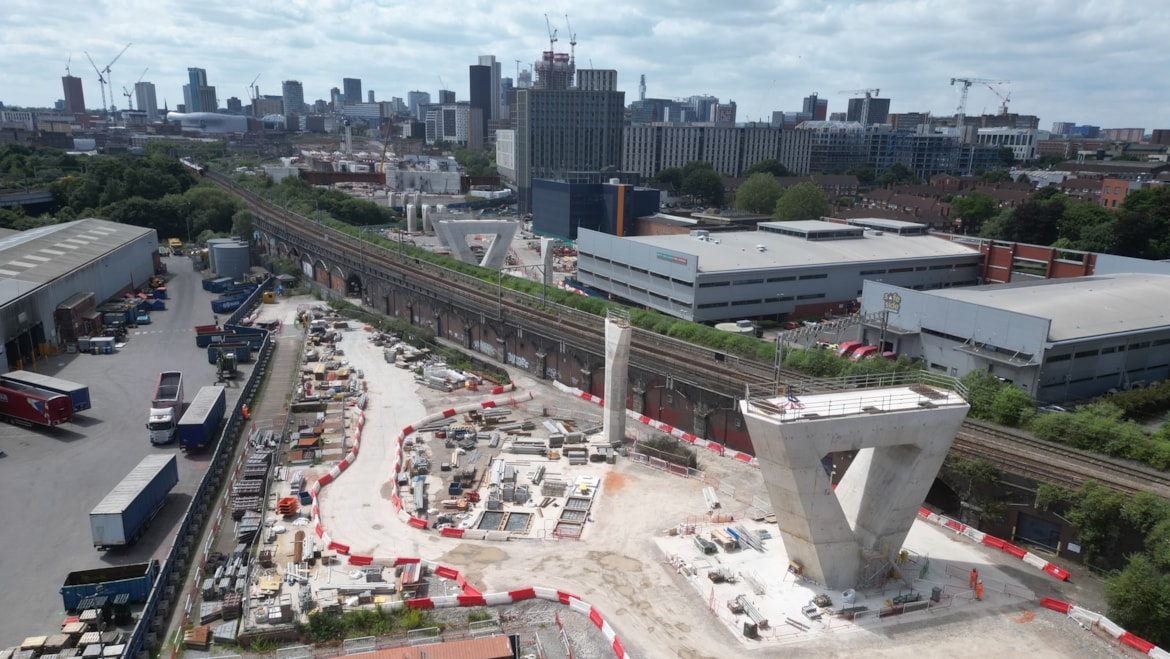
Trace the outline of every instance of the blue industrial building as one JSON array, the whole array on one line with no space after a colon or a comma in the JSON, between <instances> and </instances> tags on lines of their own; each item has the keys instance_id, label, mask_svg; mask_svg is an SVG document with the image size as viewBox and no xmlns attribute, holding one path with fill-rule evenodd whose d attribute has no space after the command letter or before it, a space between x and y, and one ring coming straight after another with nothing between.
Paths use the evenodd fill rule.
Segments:
<instances>
[{"instance_id":1,"label":"blue industrial building","mask_svg":"<svg viewBox=\"0 0 1170 659\"><path fill-rule=\"evenodd\" d=\"M575 241L580 227L615 236L631 235L635 218L657 214L660 207L660 191L619 183L584 183L534 179L532 183L532 231L537 234Z\"/></svg>"}]
</instances>

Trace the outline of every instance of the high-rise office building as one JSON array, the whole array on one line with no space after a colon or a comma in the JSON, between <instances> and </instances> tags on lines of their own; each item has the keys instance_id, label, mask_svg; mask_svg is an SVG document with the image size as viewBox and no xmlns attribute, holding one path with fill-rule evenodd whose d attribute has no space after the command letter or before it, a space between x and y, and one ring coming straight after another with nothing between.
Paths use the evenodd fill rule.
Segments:
<instances>
[{"instance_id":1,"label":"high-rise office building","mask_svg":"<svg viewBox=\"0 0 1170 659\"><path fill-rule=\"evenodd\" d=\"M82 82L81 78L70 75L62 76L62 80L64 95L64 109L67 114L81 114L85 112L85 103Z\"/></svg>"},{"instance_id":2,"label":"high-rise office building","mask_svg":"<svg viewBox=\"0 0 1170 659\"><path fill-rule=\"evenodd\" d=\"M810 115L812 120L819 121L824 121L827 117L827 107L828 103L827 99L820 99L816 93L813 93L803 99L802 113Z\"/></svg>"},{"instance_id":3,"label":"high-rise office building","mask_svg":"<svg viewBox=\"0 0 1170 659\"><path fill-rule=\"evenodd\" d=\"M487 135L487 122L495 117L492 112L492 88L491 81L492 71L490 66L482 65L470 65L469 70L469 102L471 107L481 110L479 115L482 120L482 128L483 134Z\"/></svg>"},{"instance_id":4,"label":"high-rise office building","mask_svg":"<svg viewBox=\"0 0 1170 659\"><path fill-rule=\"evenodd\" d=\"M846 116L846 121L860 122L866 127L886 123L890 106L890 99L886 98L868 97L862 98L852 98L848 100ZM863 112L868 113L863 117Z\"/></svg>"},{"instance_id":5,"label":"high-rise office building","mask_svg":"<svg viewBox=\"0 0 1170 659\"><path fill-rule=\"evenodd\" d=\"M218 109L218 101L216 93L216 88L213 86L204 86L199 88L197 96L200 109L201 112L208 112L215 113Z\"/></svg>"},{"instance_id":6,"label":"high-rise office building","mask_svg":"<svg viewBox=\"0 0 1170 659\"><path fill-rule=\"evenodd\" d=\"M407 98L408 111L411 117L420 121L424 119L422 108L431 103L431 98L429 92L417 91L409 91Z\"/></svg>"},{"instance_id":7,"label":"high-rise office building","mask_svg":"<svg viewBox=\"0 0 1170 659\"><path fill-rule=\"evenodd\" d=\"M375 90L367 90L367 103L375 103Z\"/></svg>"},{"instance_id":8,"label":"high-rise office building","mask_svg":"<svg viewBox=\"0 0 1170 659\"><path fill-rule=\"evenodd\" d=\"M188 112L215 112L215 107L206 110L201 104L202 97L200 89L207 87L207 81L206 70L201 68L189 67L188 72L189 80L184 92L186 108Z\"/></svg>"},{"instance_id":9,"label":"high-rise office building","mask_svg":"<svg viewBox=\"0 0 1170 659\"><path fill-rule=\"evenodd\" d=\"M451 90L441 89L438 93L438 100L439 104L452 104L456 102L456 96L455 91Z\"/></svg>"},{"instance_id":10,"label":"high-rise office building","mask_svg":"<svg viewBox=\"0 0 1170 659\"><path fill-rule=\"evenodd\" d=\"M353 78L343 78L342 92L344 96L344 103L348 105L362 103L362 83L361 79Z\"/></svg>"},{"instance_id":11,"label":"high-rise office building","mask_svg":"<svg viewBox=\"0 0 1170 659\"><path fill-rule=\"evenodd\" d=\"M296 80L287 80L282 82L282 96L284 112L286 119L290 115L302 115L304 112L304 100L303 87L301 82Z\"/></svg>"},{"instance_id":12,"label":"high-rise office building","mask_svg":"<svg viewBox=\"0 0 1170 659\"><path fill-rule=\"evenodd\" d=\"M146 113L147 121L153 121L159 119L155 85L150 82L137 82L135 85L135 96L138 110Z\"/></svg>"},{"instance_id":13,"label":"high-rise office building","mask_svg":"<svg viewBox=\"0 0 1170 659\"><path fill-rule=\"evenodd\" d=\"M480 55L478 59L478 66L487 66L490 70L490 88L489 93L492 100L485 113L485 125L488 120L498 119L502 118L502 113L501 108L503 104L501 89L501 64L497 62L494 55Z\"/></svg>"},{"instance_id":14,"label":"high-rise office building","mask_svg":"<svg viewBox=\"0 0 1170 659\"><path fill-rule=\"evenodd\" d=\"M340 89L334 86L330 91L330 103L334 112L340 112L344 105L344 97Z\"/></svg>"},{"instance_id":15,"label":"high-rise office building","mask_svg":"<svg viewBox=\"0 0 1170 659\"><path fill-rule=\"evenodd\" d=\"M501 168L501 174L510 177L517 188L522 213L531 212L531 179L538 178L559 179L575 172L597 172L620 169L622 157L622 137L625 111L624 92L614 90L550 89L518 89L516 95L515 126L512 144L513 153L506 154L505 161L514 163L514 169ZM608 74L582 73L588 79L606 78Z\"/></svg>"},{"instance_id":16,"label":"high-rise office building","mask_svg":"<svg viewBox=\"0 0 1170 659\"><path fill-rule=\"evenodd\" d=\"M584 91L616 91L617 81L617 70L584 69L577 71L577 88Z\"/></svg>"}]
</instances>

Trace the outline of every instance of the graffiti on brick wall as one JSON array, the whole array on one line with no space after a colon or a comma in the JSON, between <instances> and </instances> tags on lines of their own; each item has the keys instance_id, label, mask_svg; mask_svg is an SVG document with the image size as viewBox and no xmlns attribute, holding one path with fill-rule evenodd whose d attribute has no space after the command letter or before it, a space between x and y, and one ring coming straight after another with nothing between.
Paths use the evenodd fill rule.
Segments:
<instances>
[{"instance_id":1,"label":"graffiti on brick wall","mask_svg":"<svg viewBox=\"0 0 1170 659\"><path fill-rule=\"evenodd\" d=\"M480 340L474 342L474 346L477 351L483 354L494 357L496 354L496 347L494 343L491 343Z\"/></svg>"},{"instance_id":2,"label":"graffiti on brick wall","mask_svg":"<svg viewBox=\"0 0 1170 659\"><path fill-rule=\"evenodd\" d=\"M507 361L508 363L526 370L530 369L530 365L527 359L521 355L517 355L516 353L512 353L507 356Z\"/></svg>"},{"instance_id":3,"label":"graffiti on brick wall","mask_svg":"<svg viewBox=\"0 0 1170 659\"><path fill-rule=\"evenodd\" d=\"M555 380L559 379L559 370L555 368L545 368L545 377L548 379Z\"/></svg>"}]
</instances>

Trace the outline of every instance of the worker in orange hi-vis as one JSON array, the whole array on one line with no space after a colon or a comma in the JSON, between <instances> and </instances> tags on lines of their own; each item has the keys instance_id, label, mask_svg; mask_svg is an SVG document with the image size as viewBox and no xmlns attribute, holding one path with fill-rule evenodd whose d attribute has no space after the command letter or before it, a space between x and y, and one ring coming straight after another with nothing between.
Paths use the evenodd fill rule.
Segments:
<instances>
[{"instance_id":1,"label":"worker in orange hi-vis","mask_svg":"<svg viewBox=\"0 0 1170 659\"><path fill-rule=\"evenodd\" d=\"M983 584L982 580L979 580L976 585L975 590L976 599L980 601L982 600L983 588Z\"/></svg>"},{"instance_id":2,"label":"worker in orange hi-vis","mask_svg":"<svg viewBox=\"0 0 1170 659\"><path fill-rule=\"evenodd\" d=\"M973 589L975 588L978 581L978 573L976 569L972 568L969 575L969 587Z\"/></svg>"}]
</instances>

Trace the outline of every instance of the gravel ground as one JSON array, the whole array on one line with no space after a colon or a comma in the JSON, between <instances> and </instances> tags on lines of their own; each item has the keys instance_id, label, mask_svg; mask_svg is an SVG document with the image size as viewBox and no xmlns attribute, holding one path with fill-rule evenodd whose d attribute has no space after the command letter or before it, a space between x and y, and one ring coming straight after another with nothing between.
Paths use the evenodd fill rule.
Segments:
<instances>
[{"instance_id":1,"label":"gravel ground","mask_svg":"<svg viewBox=\"0 0 1170 659\"><path fill-rule=\"evenodd\" d=\"M385 489L393 452L388 444L400 428L456 402L451 395L389 381L403 372L381 363L381 352L347 344L346 355L354 367L363 368L371 390L385 386L386 397L371 394L360 459L322 497L322 517L335 538L379 555L416 556L458 569L482 592L498 592L530 586L544 586L572 592L596 607L613 626L630 654L637 657L721 658L733 656L902 657L911 654L964 656L1107 657L1124 655L1066 617L1031 604L984 604L941 615L920 614L807 638L749 642L710 613L706 603L669 565L653 539L680 522L700 518L705 512L701 492L706 483L660 473L621 459L606 477L581 540L529 540L498 543L443 538L407 527L387 507ZM588 618L554 602L532 601L492 611L507 623L535 630L549 658L561 656L553 616L559 612L575 657L613 657L609 644ZM1020 580L1038 593L1088 603L1076 596L1091 591L1083 582L1061 585L1004 558L1001 553L982 550L984 560L1005 571L1019 571ZM533 392L536 398L525 406L529 415L545 407L569 408L596 415L600 410L522 372L512 372L519 392ZM738 491L764 493L759 471L731 460L701 455L702 467L712 476L735 485ZM742 518L748 506L725 499L725 512ZM346 342L364 339L361 330L347 334ZM482 399L468 393L462 402Z\"/></svg>"}]
</instances>

